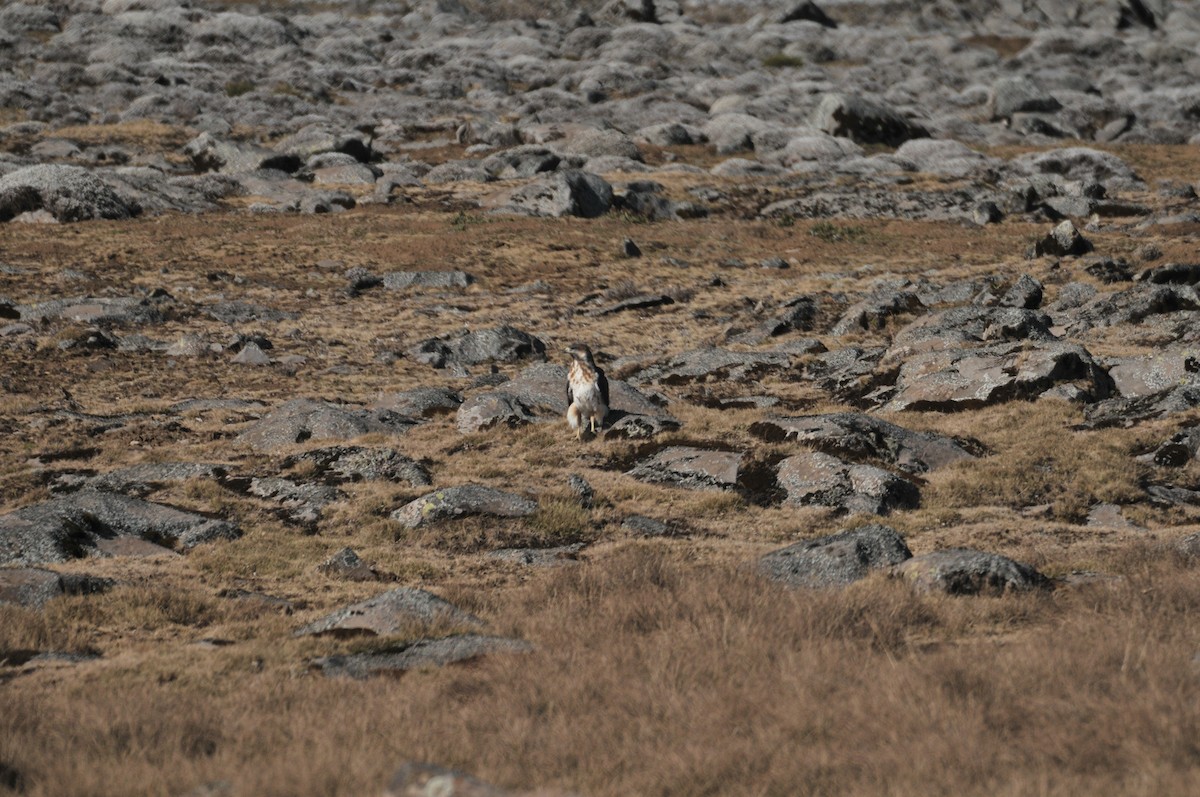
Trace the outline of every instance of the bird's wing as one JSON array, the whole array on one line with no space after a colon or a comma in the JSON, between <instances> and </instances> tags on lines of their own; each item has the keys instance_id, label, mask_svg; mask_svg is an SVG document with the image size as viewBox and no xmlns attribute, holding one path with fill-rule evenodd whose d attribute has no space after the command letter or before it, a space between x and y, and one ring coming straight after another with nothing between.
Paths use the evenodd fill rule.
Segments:
<instances>
[{"instance_id":1,"label":"bird's wing","mask_svg":"<svg viewBox=\"0 0 1200 797\"><path fill-rule=\"evenodd\" d=\"M566 387L566 396L568 408L574 403L573 391L572 388L571 381L568 379Z\"/></svg>"},{"instance_id":2,"label":"bird's wing","mask_svg":"<svg viewBox=\"0 0 1200 797\"><path fill-rule=\"evenodd\" d=\"M606 407L610 406L609 391L609 383L603 371L598 368L596 370L597 380L597 384L603 403Z\"/></svg>"}]
</instances>

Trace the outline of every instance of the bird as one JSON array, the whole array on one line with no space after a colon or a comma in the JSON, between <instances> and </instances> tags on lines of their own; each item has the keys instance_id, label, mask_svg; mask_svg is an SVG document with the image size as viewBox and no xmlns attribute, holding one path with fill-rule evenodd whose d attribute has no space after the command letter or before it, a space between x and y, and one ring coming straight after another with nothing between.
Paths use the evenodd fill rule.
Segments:
<instances>
[{"instance_id":1,"label":"bird","mask_svg":"<svg viewBox=\"0 0 1200 797\"><path fill-rule=\"evenodd\" d=\"M576 431L577 439L582 440L585 429L589 429L594 436L602 427L609 408L609 385L603 370L596 365L591 349L586 344L576 343L565 349L572 360L568 370L567 389L567 419L570 427Z\"/></svg>"}]
</instances>

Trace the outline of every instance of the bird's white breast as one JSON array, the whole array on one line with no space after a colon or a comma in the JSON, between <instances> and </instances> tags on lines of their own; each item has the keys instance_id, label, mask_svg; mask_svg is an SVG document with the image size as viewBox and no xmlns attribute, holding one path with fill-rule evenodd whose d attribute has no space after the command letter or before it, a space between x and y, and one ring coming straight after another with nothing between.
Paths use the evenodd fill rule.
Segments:
<instances>
[{"instance_id":1,"label":"bird's white breast","mask_svg":"<svg viewBox=\"0 0 1200 797\"><path fill-rule=\"evenodd\" d=\"M587 381L573 384L572 388L575 402L584 411L591 410L608 409L604 406L602 398L595 382Z\"/></svg>"}]
</instances>

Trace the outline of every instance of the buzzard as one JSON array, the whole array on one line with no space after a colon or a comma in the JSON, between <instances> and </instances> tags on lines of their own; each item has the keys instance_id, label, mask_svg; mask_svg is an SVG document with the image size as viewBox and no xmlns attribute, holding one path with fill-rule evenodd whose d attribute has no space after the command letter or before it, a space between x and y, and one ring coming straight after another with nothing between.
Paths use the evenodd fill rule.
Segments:
<instances>
[{"instance_id":1,"label":"buzzard","mask_svg":"<svg viewBox=\"0 0 1200 797\"><path fill-rule=\"evenodd\" d=\"M582 439L585 427L589 427L593 436L601 428L609 407L609 384L603 371L596 365L590 347L581 343L575 343L566 350L572 359L568 372L567 397L568 404L567 419L571 428L575 430L577 438Z\"/></svg>"}]
</instances>

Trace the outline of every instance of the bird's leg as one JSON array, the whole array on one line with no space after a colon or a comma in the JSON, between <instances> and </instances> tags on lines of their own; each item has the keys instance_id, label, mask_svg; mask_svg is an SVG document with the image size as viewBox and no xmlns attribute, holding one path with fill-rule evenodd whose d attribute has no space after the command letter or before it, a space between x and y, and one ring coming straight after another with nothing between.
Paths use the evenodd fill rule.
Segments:
<instances>
[{"instance_id":1,"label":"bird's leg","mask_svg":"<svg viewBox=\"0 0 1200 797\"><path fill-rule=\"evenodd\" d=\"M596 418L594 414L590 418L591 431L594 436L597 432L596 425Z\"/></svg>"}]
</instances>

